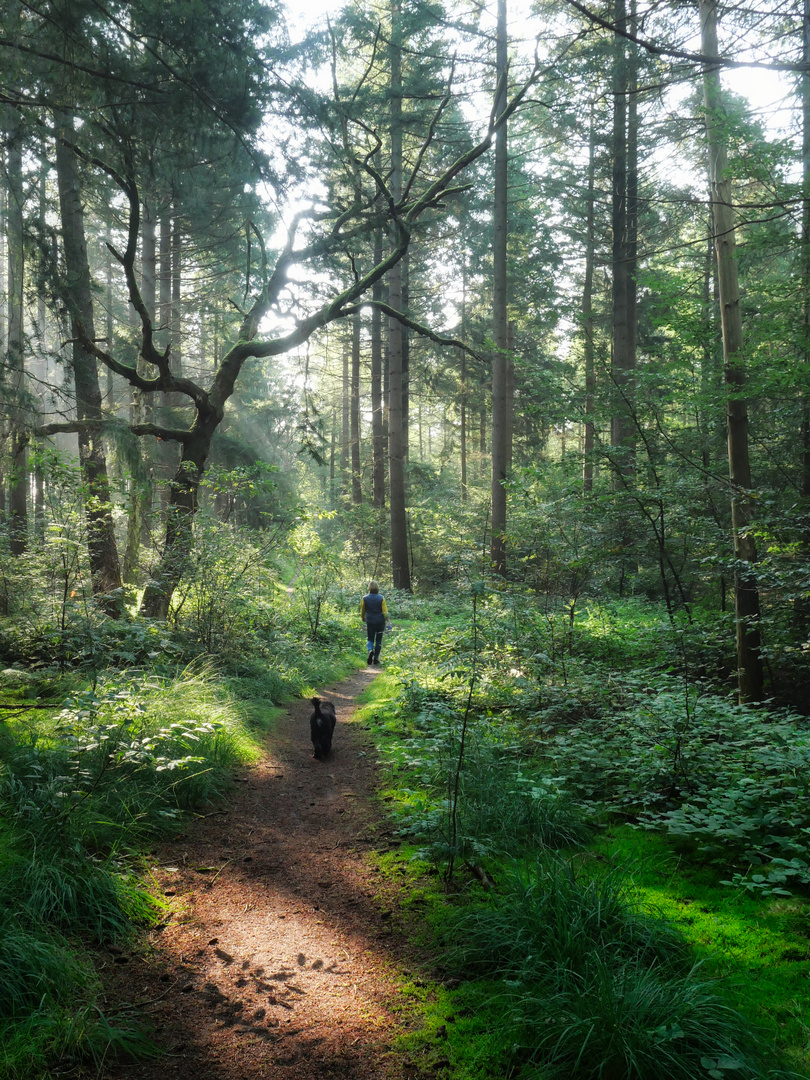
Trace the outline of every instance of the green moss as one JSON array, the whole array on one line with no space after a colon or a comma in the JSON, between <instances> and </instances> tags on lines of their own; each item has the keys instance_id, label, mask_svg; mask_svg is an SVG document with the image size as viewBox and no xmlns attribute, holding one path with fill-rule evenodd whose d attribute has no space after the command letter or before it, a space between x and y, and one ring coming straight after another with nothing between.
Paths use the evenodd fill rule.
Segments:
<instances>
[{"instance_id":1,"label":"green moss","mask_svg":"<svg viewBox=\"0 0 810 1080\"><path fill-rule=\"evenodd\" d=\"M661 835L622 827L609 831L603 842L607 854L630 861L633 881L641 902L677 925L710 975L721 979L733 1005L764 1030L767 1039L784 1053L795 1070L810 1074L810 902L804 896L766 900L720 884L716 870L690 865Z\"/></svg>"},{"instance_id":2,"label":"green moss","mask_svg":"<svg viewBox=\"0 0 810 1080\"><path fill-rule=\"evenodd\" d=\"M505 1030L497 984L475 982L451 990L438 983L426 985L416 999L420 1001L422 1026L400 1038L398 1047L409 1075L416 1077L450 1077L454 1080L501 1080L515 1074L509 1064L514 1052L510 1036Z\"/></svg>"}]
</instances>

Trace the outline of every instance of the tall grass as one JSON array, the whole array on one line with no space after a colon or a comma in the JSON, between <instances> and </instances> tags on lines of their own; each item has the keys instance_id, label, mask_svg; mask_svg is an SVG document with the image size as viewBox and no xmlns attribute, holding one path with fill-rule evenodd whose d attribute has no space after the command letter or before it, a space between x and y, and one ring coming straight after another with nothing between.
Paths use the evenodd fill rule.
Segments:
<instances>
[{"instance_id":1,"label":"tall grass","mask_svg":"<svg viewBox=\"0 0 810 1080\"><path fill-rule=\"evenodd\" d=\"M702 975L679 932L653 912L641 910L629 887L626 867L611 866L605 871L584 862L578 869L565 859L547 854L528 867L514 864L499 883L499 891L483 903L454 913L443 929L447 963L460 974L491 981L492 995L499 1004L514 1060L528 1067L521 1075L576 1080L694 1080L719 1074L729 1080L749 1080L770 1075L761 1046L744 1018L723 1001L716 985Z\"/></svg>"},{"instance_id":2,"label":"tall grass","mask_svg":"<svg viewBox=\"0 0 810 1080\"><path fill-rule=\"evenodd\" d=\"M46 1075L48 1060L91 1056L99 1061L110 1053L149 1054L153 1048L135 1029L109 1022L94 1005L98 990L91 966L81 960L65 936L79 933L103 942L129 935L134 921L154 921L164 905L138 882L128 868L146 839L176 827L180 815L226 793L232 766L255 753L241 723L240 713L231 699L219 692L209 670L186 671L174 679L152 679L80 692L53 719L27 725L4 739L0 777L0 944L0 1080Z\"/></svg>"}]
</instances>

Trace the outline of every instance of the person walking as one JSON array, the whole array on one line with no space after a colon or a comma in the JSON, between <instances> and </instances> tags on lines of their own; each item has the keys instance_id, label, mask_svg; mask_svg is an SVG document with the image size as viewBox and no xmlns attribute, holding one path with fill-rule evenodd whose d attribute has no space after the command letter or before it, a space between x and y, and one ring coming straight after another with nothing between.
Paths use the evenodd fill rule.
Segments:
<instances>
[{"instance_id":1,"label":"person walking","mask_svg":"<svg viewBox=\"0 0 810 1080\"><path fill-rule=\"evenodd\" d=\"M376 581L372 580L368 586L368 593L361 599L360 608L360 614L366 625L367 637L367 666L378 665L384 630L390 629L391 625L385 600L379 591L379 587Z\"/></svg>"}]
</instances>

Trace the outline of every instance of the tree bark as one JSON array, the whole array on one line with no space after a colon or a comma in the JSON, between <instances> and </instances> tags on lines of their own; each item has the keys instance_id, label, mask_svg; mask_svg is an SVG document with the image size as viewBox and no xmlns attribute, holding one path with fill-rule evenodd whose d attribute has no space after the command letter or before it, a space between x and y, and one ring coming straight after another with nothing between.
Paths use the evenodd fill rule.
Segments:
<instances>
[{"instance_id":1,"label":"tree bark","mask_svg":"<svg viewBox=\"0 0 810 1080\"><path fill-rule=\"evenodd\" d=\"M637 121L635 101L625 39L618 33L614 37L613 103L612 255L612 373L616 391L611 428L611 440L615 465L614 487L620 491L631 484L635 471L635 436L632 416L636 354L636 300L635 296L637 187L636 134ZM625 0L614 0L614 23L620 29L626 29L628 21ZM629 525L622 530L627 535Z\"/></svg>"},{"instance_id":2,"label":"tree bark","mask_svg":"<svg viewBox=\"0 0 810 1080\"><path fill-rule=\"evenodd\" d=\"M515 372L516 326L510 319L507 324L507 360L506 383L505 440L506 448L506 466L507 474L511 472L513 460L515 429L515 397L516 393Z\"/></svg>"},{"instance_id":3,"label":"tree bark","mask_svg":"<svg viewBox=\"0 0 810 1080\"><path fill-rule=\"evenodd\" d=\"M493 213L493 333L494 351L492 363L491 478L491 537L490 556L492 568L497 575L506 576L506 547L505 540L507 505L506 486L509 456L508 435L508 349L507 270L508 199L507 182L507 128L505 123L496 133L495 156L495 179ZM506 103L507 39L506 0L498 0L496 55L496 76L498 87L496 94L495 115L500 115Z\"/></svg>"},{"instance_id":4,"label":"tree bark","mask_svg":"<svg viewBox=\"0 0 810 1080\"><path fill-rule=\"evenodd\" d=\"M19 118L11 106L6 106L7 119L6 130L8 138L7 169L8 320L7 361L9 376L12 469L10 478L8 509L10 551L14 555L22 555L27 548L28 536L27 492L28 488L28 460L22 399L25 381L24 360L24 324L23 286L24 272L22 151L19 135Z\"/></svg>"},{"instance_id":5,"label":"tree bark","mask_svg":"<svg viewBox=\"0 0 810 1080\"><path fill-rule=\"evenodd\" d=\"M159 306L156 342L160 348L164 349L170 344L172 275L171 264L171 252L172 242L170 213L168 208L164 208L160 215L159 224L159 258L158 281L158 302Z\"/></svg>"},{"instance_id":6,"label":"tree bark","mask_svg":"<svg viewBox=\"0 0 810 1080\"><path fill-rule=\"evenodd\" d=\"M80 199L78 170L75 155L64 140L72 141L74 136L72 119L67 113L57 117L56 164L68 299L72 331L72 361L78 420L102 421L101 397L96 359L82 344L82 336L92 342L95 338L91 280L86 248L83 210ZM88 535L88 551L94 597L105 612L115 617L122 613L121 578L114 530L105 452L101 433L84 430L78 433L80 463L85 487L85 511Z\"/></svg>"},{"instance_id":7,"label":"tree bark","mask_svg":"<svg viewBox=\"0 0 810 1080\"><path fill-rule=\"evenodd\" d=\"M404 461L409 461L410 412L411 344L409 331L406 326L401 325L400 329L402 344L402 444ZM402 271L402 309L406 314L410 314L410 252L407 252L401 261Z\"/></svg>"},{"instance_id":8,"label":"tree bark","mask_svg":"<svg viewBox=\"0 0 810 1080\"><path fill-rule=\"evenodd\" d=\"M759 597L756 573L757 551L751 526L752 514L747 404L743 396L745 381L742 326L736 253L735 223L727 156L727 138L718 68L705 64L703 78L709 157L709 173L720 298L726 395L729 471L732 495L731 508L735 563L734 585L739 699L741 703L761 700L763 695L763 676L760 650ZM702 52L706 56L718 56L716 0L699 0Z\"/></svg>"},{"instance_id":9,"label":"tree bark","mask_svg":"<svg viewBox=\"0 0 810 1080\"><path fill-rule=\"evenodd\" d=\"M346 494L348 490L348 485L350 450L350 348L348 339L344 337L342 353L342 425L340 462L341 474L341 493Z\"/></svg>"},{"instance_id":10,"label":"tree bark","mask_svg":"<svg viewBox=\"0 0 810 1080\"><path fill-rule=\"evenodd\" d=\"M182 284L182 235L175 207L175 212L172 222L171 245L171 315L170 332L172 372L179 377L183 375L182 362L182 327L181 306Z\"/></svg>"},{"instance_id":11,"label":"tree bark","mask_svg":"<svg viewBox=\"0 0 810 1080\"><path fill-rule=\"evenodd\" d=\"M802 239L801 262L802 286L802 355L805 371L805 385L810 363L810 0L804 0L803 11L803 57L804 69L801 79L802 103ZM810 404L805 393L803 402L801 432L802 457L801 470L801 494L805 499L810 498ZM810 539L804 542L810 549Z\"/></svg>"},{"instance_id":12,"label":"tree bark","mask_svg":"<svg viewBox=\"0 0 810 1080\"><path fill-rule=\"evenodd\" d=\"M395 588L411 590L411 582L408 550L404 468L406 451L403 423L403 328L398 319L391 315L389 322L389 431L390 531L392 578ZM401 66L401 13L400 0L391 0L392 27L390 53L391 74L390 81L391 195L396 206L402 199L402 89ZM388 274L389 306L396 311L403 311L402 288L402 269L400 260ZM398 244L397 221L392 222L392 244Z\"/></svg>"},{"instance_id":13,"label":"tree bark","mask_svg":"<svg viewBox=\"0 0 810 1080\"><path fill-rule=\"evenodd\" d=\"M352 347L351 384L351 420L350 424L351 438L352 503L358 506L363 502L361 478L360 433L360 314L358 310L352 318Z\"/></svg>"},{"instance_id":14,"label":"tree bark","mask_svg":"<svg viewBox=\"0 0 810 1080\"><path fill-rule=\"evenodd\" d=\"M459 402L460 424L460 467L461 499L463 505L468 501L467 423L468 399L467 370L467 355L465 350L460 350L460 387ZM466 338L467 322L467 267L465 257L462 263L462 289L461 322L460 330L462 340Z\"/></svg>"},{"instance_id":15,"label":"tree bark","mask_svg":"<svg viewBox=\"0 0 810 1080\"><path fill-rule=\"evenodd\" d=\"M586 494L593 491L595 429L593 420L596 387L595 366L595 344L593 306L593 287L595 256L595 150L596 142L595 109L593 103L590 108L589 129L589 150L586 222L585 265L582 302L583 353L585 381L585 415L583 457L583 489Z\"/></svg>"},{"instance_id":16,"label":"tree bark","mask_svg":"<svg viewBox=\"0 0 810 1080\"><path fill-rule=\"evenodd\" d=\"M146 445L141 444L140 449L145 477L130 476L126 542L122 567L123 580L130 584L141 584L140 557L141 544L145 541L153 493L151 480L146 479L150 472L149 452ZM141 271L140 280L141 296L150 320L155 320L157 270L156 221L148 199L143 206L141 241ZM137 387L132 387L131 422L136 425L154 422L154 395L146 392ZM137 372L143 378L148 374L144 357L139 354L137 361Z\"/></svg>"},{"instance_id":17,"label":"tree bark","mask_svg":"<svg viewBox=\"0 0 810 1080\"><path fill-rule=\"evenodd\" d=\"M385 453L383 411L382 372L383 362L382 315L379 309L374 307L371 314L371 394L372 416L372 499L374 507L382 509L385 505ZM383 244L382 229L376 228L374 234L374 264L380 265L383 255ZM378 303L383 297L383 282L378 280L373 287L372 299Z\"/></svg>"}]
</instances>

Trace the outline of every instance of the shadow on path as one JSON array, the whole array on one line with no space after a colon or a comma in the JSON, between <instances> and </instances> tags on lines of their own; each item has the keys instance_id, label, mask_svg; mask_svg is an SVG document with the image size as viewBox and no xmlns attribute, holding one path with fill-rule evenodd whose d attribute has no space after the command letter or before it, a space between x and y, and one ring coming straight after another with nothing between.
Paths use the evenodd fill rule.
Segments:
<instances>
[{"instance_id":1,"label":"shadow on path","mask_svg":"<svg viewBox=\"0 0 810 1080\"><path fill-rule=\"evenodd\" d=\"M320 694L335 703L338 719L332 755L324 762L313 760L308 720L311 707L307 701L293 703L268 740L268 753L258 765L238 775L235 792L227 805L190 825L187 833L158 849L156 879L171 904L171 916L151 937L151 950L143 955L111 954L107 972L108 1000L148 1004L141 1009L154 1025L156 1042L168 1051L160 1060L137 1065L111 1065L98 1071L103 1080L163 1080L253 1080L257 1078L387 1078L401 1075L385 1050L397 1020L393 1009L397 955L407 964L407 956L394 928L373 869L363 861L364 852L383 843L386 834L371 800L379 767L370 740L353 718L356 697L375 674L365 670Z\"/></svg>"}]
</instances>

